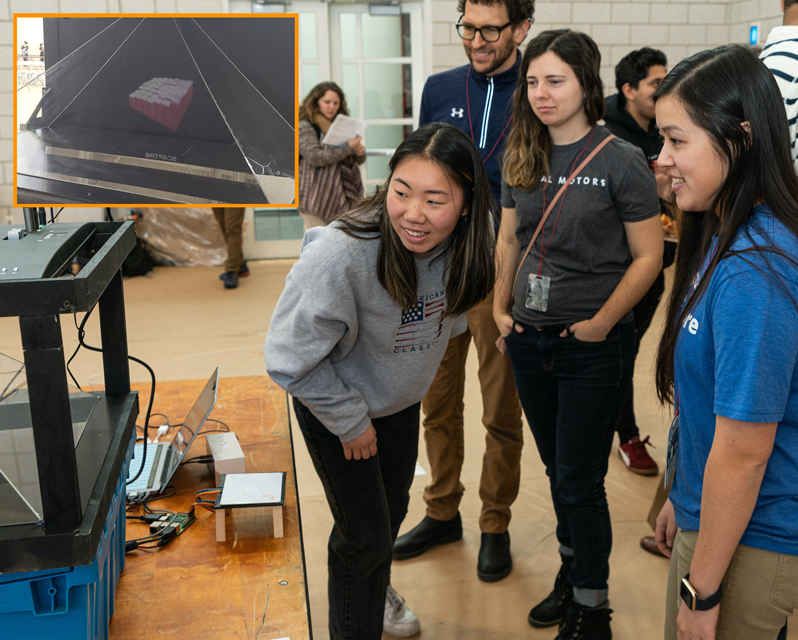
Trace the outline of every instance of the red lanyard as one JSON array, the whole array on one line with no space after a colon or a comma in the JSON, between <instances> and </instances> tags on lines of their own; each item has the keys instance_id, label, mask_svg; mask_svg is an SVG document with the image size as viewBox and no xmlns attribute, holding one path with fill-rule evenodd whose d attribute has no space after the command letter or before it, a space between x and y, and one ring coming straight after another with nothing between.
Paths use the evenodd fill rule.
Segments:
<instances>
[{"instance_id":1,"label":"red lanyard","mask_svg":"<svg viewBox=\"0 0 798 640\"><path fill-rule=\"evenodd\" d=\"M570 184L575 169L579 160L584 154L590 145L592 141L595 128L593 127L587 144L580 154L578 155L573 164L565 189L561 198L557 216L555 220L554 226L550 234L549 239L544 248L543 243L544 228L541 228L541 252L539 264L538 276L541 276L544 258L557 226L567 191L567 189ZM546 212L546 187L543 188L543 211ZM545 185L548 186L548 180Z\"/></svg>"},{"instance_id":2,"label":"red lanyard","mask_svg":"<svg viewBox=\"0 0 798 640\"><path fill-rule=\"evenodd\" d=\"M474 142L473 125L471 117L469 94L468 93L468 84L470 76L471 66L470 64L467 72L466 85L466 90L467 110L472 142ZM495 150L511 122L512 116L511 116L505 126L493 147L486 157L482 159L483 164L488 160ZM485 124L488 126L489 122Z\"/></svg>"}]
</instances>

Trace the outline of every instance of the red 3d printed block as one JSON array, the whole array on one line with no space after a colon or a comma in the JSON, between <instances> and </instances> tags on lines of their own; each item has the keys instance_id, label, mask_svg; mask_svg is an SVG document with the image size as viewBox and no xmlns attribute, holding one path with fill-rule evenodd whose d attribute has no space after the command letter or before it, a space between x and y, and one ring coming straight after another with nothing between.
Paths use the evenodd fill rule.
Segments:
<instances>
[{"instance_id":1,"label":"red 3d printed block","mask_svg":"<svg viewBox=\"0 0 798 640\"><path fill-rule=\"evenodd\" d=\"M177 130L191 100L193 95L193 82L189 80L155 77L144 83L135 91L129 95L129 103L131 107L173 131Z\"/></svg>"}]
</instances>

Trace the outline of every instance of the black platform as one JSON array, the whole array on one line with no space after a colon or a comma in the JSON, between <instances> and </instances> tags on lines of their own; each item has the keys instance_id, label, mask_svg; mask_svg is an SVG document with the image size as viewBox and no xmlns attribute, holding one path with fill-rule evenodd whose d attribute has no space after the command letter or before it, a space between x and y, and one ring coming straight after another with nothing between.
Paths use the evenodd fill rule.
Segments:
<instances>
[{"instance_id":1,"label":"black platform","mask_svg":"<svg viewBox=\"0 0 798 640\"><path fill-rule=\"evenodd\" d=\"M0 279L0 316L19 316L30 403L30 424L33 430L43 519L35 524L0 526L0 573L36 571L92 564L132 437L139 409L137 393L130 390L127 344L121 266L136 241L133 222L120 223L96 223L90 244L97 251L92 259L75 278ZM98 393L99 401L92 411L76 449L74 438L59 314L89 311L96 303L99 307L106 392ZM6 486L0 486L0 510L20 508L19 497ZM22 241L0 240L0 262L10 251L7 243ZM0 227L0 236L6 237L9 227ZM56 233L60 225L54 224L47 228Z\"/></svg>"}]
</instances>

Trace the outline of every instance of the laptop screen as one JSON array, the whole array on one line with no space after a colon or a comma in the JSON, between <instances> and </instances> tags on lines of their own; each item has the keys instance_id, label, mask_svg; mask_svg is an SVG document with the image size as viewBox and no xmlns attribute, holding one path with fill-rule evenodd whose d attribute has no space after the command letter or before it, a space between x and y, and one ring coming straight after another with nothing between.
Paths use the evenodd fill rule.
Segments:
<instances>
[{"instance_id":1,"label":"laptop screen","mask_svg":"<svg viewBox=\"0 0 798 640\"><path fill-rule=\"evenodd\" d=\"M182 458L213 408L215 403L218 380L218 367L206 384L203 390L189 412L182 425L172 440L172 444L176 453Z\"/></svg>"}]
</instances>

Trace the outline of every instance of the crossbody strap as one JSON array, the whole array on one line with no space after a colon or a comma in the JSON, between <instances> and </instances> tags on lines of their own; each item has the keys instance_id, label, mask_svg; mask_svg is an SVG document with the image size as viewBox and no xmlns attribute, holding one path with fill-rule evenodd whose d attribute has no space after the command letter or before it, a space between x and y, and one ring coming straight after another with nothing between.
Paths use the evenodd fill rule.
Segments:
<instances>
[{"instance_id":1,"label":"crossbody strap","mask_svg":"<svg viewBox=\"0 0 798 640\"><path fill-rule=\"evenodd\" d=\"M557 202L573 179L577 177L580 173L603 148L609 142L617 136L611 135L599 144L572 173L564 185L560 188L552 201L545 211L520 262L514 279L512 291L515 291L515 286L523 264L543 227L547 218Z\"/></svg>"}]
</instances>

